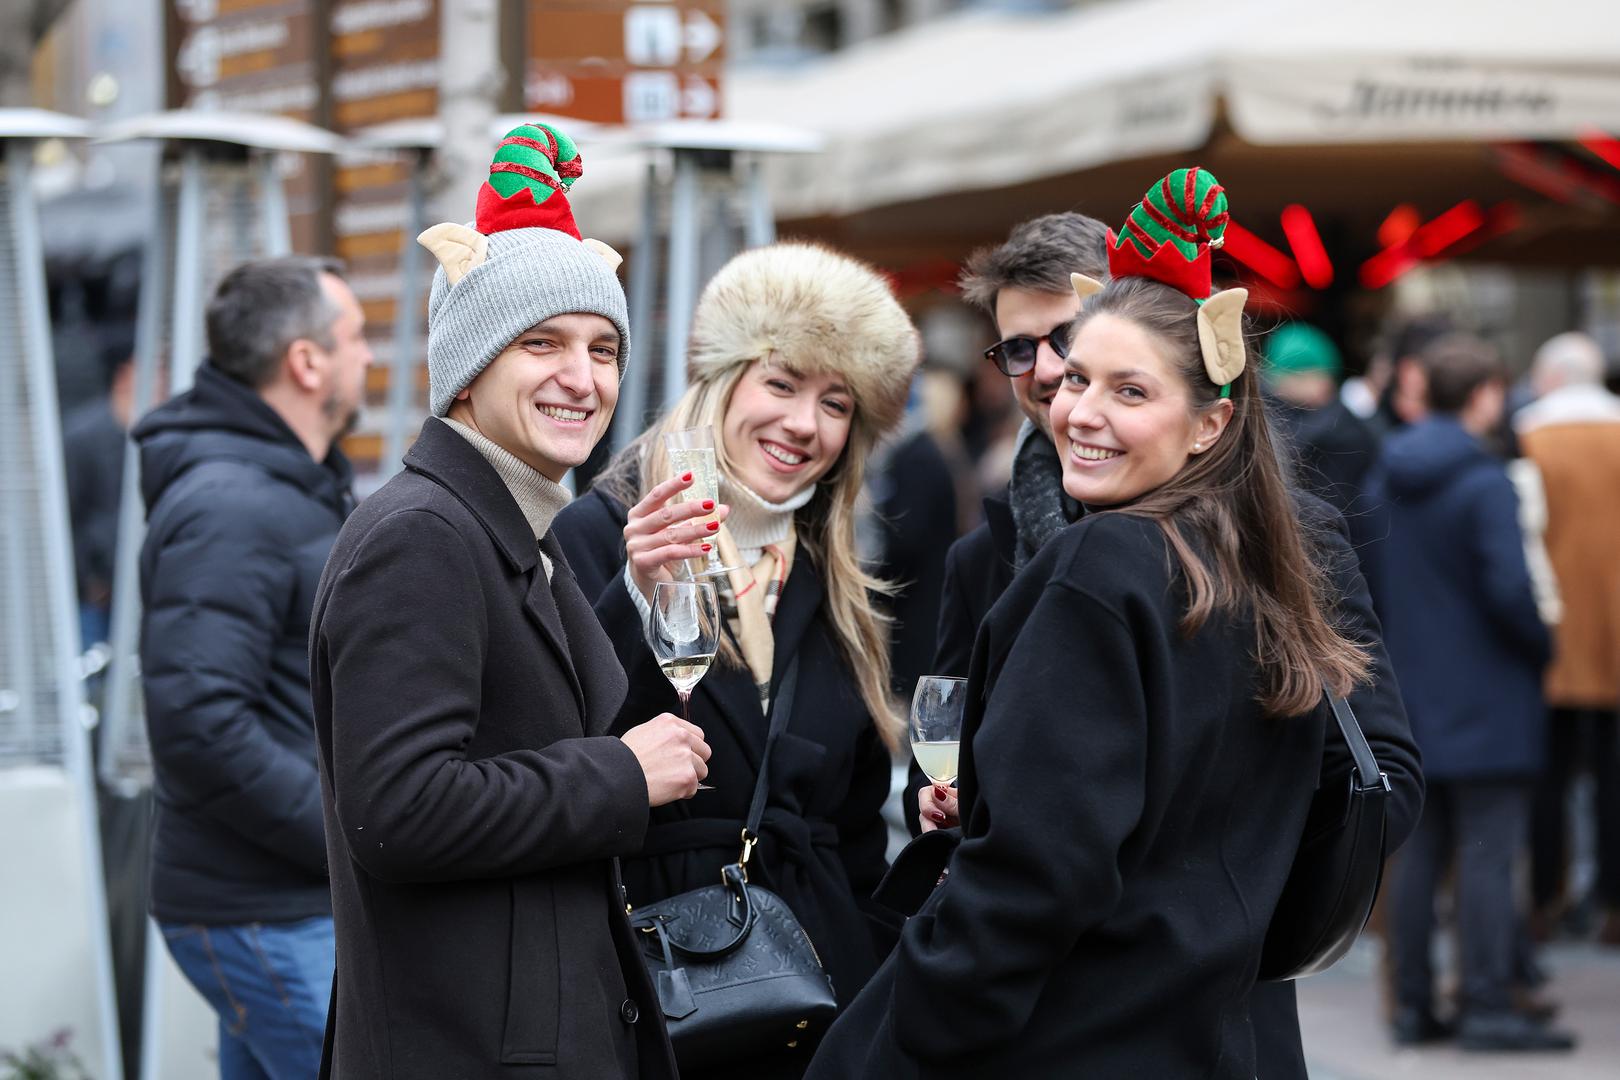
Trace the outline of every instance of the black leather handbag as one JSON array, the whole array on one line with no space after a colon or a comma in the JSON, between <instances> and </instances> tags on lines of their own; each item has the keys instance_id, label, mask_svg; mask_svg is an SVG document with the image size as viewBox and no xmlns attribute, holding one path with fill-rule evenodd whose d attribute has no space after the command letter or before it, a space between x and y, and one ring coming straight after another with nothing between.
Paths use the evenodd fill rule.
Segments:
<instances>
[{"instance_id":1,"label":"black leather handbag","mask_svg":"<svg viewBox=\"0 0 1620 1080\"><path fill-rule=\"evenodd\" d=\"M771 754L787 722L796 685L797 656L786 670L773 707L768 733L737 862L722 867L719 884L694 890L631 910L632 926L643 935L644 953L681 1071L694 1070L812 1045L838 1011L832 985L808 937L785 902L771 891L749 883L747 869L765 808Z\"/></svg>"},{"instance_id":2,"label":"black leather handbag","mask_svg":"<svg viewBox=\"0 0 1620 1080\"><path fill-rule=\"evenodd\" d=\"M1324 784L1315 794L1295 858L1264 941L1259 976L1262 981L1284 981L1322 972L1344 956L1365 926L1378 893L1384 860L1386 802L1390 788L1346 700L1329 694L1331 709L1354 762L1346 785Z\"/></svg>"}]
</instances>

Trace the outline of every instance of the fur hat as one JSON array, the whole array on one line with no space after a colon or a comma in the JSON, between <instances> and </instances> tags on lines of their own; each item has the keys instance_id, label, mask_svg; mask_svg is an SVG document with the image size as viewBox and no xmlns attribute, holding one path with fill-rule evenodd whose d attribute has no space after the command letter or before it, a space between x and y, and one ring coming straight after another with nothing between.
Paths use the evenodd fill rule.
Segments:
<instances>
[{"instance_id":1,"label":"fur hat","mask_svg":"<svg viewBox=\"0 0 1620 1080\"><path fill-rule=\"evenodd\" d=\"M799 370L834 374L844 378L855 401L855 425L867 428L874 439L897 426L903 414L912 376L920 360L920 336L885 280L869 265L821 246L792 241L749 250L733 258L709 282L696 305L688 349L688 378L694 382L714 381L736 366L773 356Z\"/></svg>"}]
</instances>

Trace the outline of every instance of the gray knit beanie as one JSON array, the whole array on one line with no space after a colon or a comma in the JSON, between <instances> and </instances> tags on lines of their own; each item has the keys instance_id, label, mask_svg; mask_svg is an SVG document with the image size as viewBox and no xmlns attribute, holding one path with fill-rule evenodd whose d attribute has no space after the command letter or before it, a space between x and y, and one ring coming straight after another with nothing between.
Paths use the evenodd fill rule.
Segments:
<instances>
[{"instance_id":1,"label":"gray knit beanie","mask_svg":"<svg viewBox=\"0 0 1620 1080\"><path fill-rule=\"evenodd\" d=\"M580 156L570 140L549 126L537 124L515 128L503 141L479 197L477 221L472 225L442 224L426 230L419 239L439 260L428 303L429 404L433 416L445 417L454 399L522 332L555 316L572 313L595 314L612 321L620 336L618 364L621 377L631 351L626 299L616 274L618 256L599 242L579 239L564 192L581 173Z\"/></svg>"}]
</instances>

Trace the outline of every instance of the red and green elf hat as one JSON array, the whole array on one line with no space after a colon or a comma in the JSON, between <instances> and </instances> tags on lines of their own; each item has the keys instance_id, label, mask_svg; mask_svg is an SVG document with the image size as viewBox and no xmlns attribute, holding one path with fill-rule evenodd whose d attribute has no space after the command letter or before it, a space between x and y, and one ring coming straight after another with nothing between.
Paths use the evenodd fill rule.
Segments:
<instances>
[{"instance_id":1,"label":"red and green elf hat","mask_svg":"<svg viewBox=\"0 0 1620 1080\"><path fill-rule=\"evenodd\" d=\"M1200 302L1210 296L1212 290L1210 249L1221 247L1229 217L1224 189L1210 172L1199 167L1177 169L1154 186L1128 216L1121 234L1108 233L1109 272L1113 278L1139 276L1161 281Z\"/></svg>"},{"instance_id":2,"label":"red and green elf hat","mask_svg":"<svg viewBox=\"0 0 1620 1080\"><path fill-rule=\"evenodd\" d=\"M523 124L506 133L495 154L487 181L480 188L476 209L476 230L487 236L497 232L526 227L551 228L581 240L565 191L582 175L582 158L572 139L547 124Z\"/></svg>"}]
</instances>

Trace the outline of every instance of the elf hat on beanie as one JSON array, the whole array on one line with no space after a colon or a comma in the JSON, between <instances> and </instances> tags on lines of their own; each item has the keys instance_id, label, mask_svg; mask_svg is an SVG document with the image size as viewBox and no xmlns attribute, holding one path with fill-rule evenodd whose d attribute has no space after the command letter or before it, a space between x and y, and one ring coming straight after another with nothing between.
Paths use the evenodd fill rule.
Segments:
<instances>
[{"instance_id":1,"label":"elf hat on beanie","mask_svg":"<svg viewBox=\"0 0 1620 1080\"><path fill-rule=\"evenodd\" d=\"M604 243L581 238L565 193L582 174L582 158L572 140L547 124L524 124L504 136L478 197L474 224L443 223L427 229L416 239L439 260L428 303L428 358L430 410L434 416L446 416L453 401L522 332L557 315L577 313L600 315L614 324L620 336L618 367L622 376L630 351L627 303L616 273L621 257Z\"/></svg>"},{"instance_id":2,"label":"elf hat on beanie","mask_svg":"<svg viewBox=\"0 0 1620 1080\"><path fill-rule=\"evenodd\" d=\"M1157 183L1132 210L1120 234L1107 233L1110 277L1147 277L1182 292L1197 303L1198 334L1207 375L1221 390L1221 397L1230 397L1231 384L1245 369L1246 356L1242 333L1242 314L1248 293L1240 288L1225 290L1212 296L1211 251L1222 245L1229 215L1224 189L1209 171L1196 167L1176 170ZM1079 273L1070 278L1081 301L1104 288L1103 284Z\"/></svg>"},{"instance_id":3,"label":"elf hat on beanie","mask_svg":"<svg viewBox=\"0 0 1620 1080\"><path fill-rule=\"evenodd\" d=\"M865 263L818 245L790 241L749 250L731 259L705 286L694 313L688 348L688 378L695 383L716 380L735 367L759 360L779 361L799 371L834 374L844 380L855 402L855 429L873 440L896 427L903 414L911 381L920 358L920 339L914 326L883 277Z\"/></svg>"}]
</instances>

